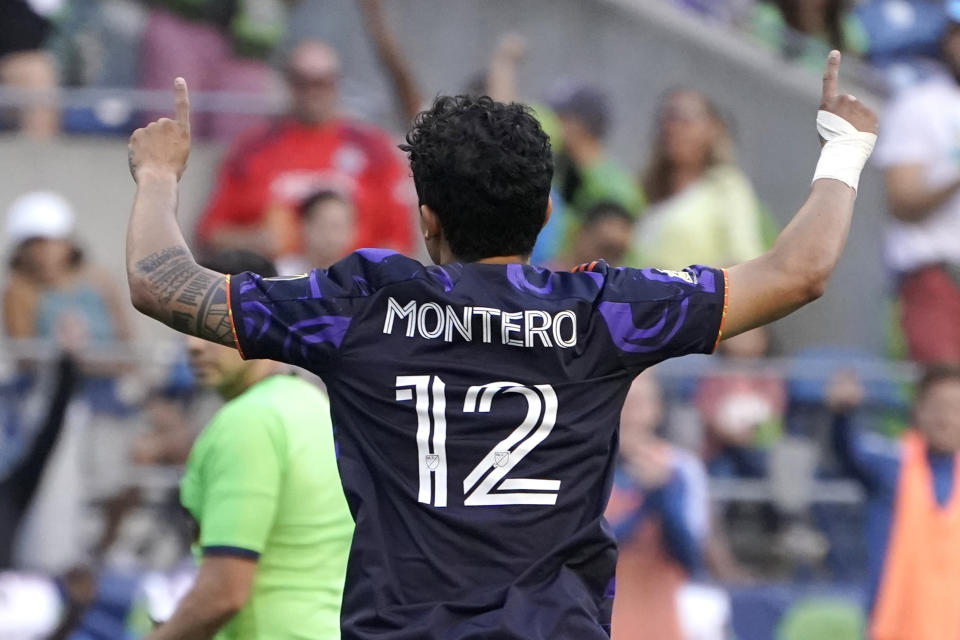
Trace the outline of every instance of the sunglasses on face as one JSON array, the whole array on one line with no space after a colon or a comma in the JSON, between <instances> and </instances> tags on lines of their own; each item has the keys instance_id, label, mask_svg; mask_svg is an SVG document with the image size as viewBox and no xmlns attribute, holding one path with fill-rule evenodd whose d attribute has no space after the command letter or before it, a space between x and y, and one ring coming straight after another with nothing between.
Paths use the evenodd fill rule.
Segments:
<instances>
[{"instance_id":1,"label":"sunglasses on face","mask_svg":"<svg viewBox=\"0 0 960 640\"><path fill-rule=\"evenodd\" d=\"M659 118L661 122L675 121L690 122L707 119L711 116L705 109L696 107L669 106L659 111Z\"/></svg>"},{"instance_id":2,"label":"sunglasses on face","mask_svg":"<svg viewBox=\"0 0 960 640\"><path fill-rule=\"evenodd\" d=\"M335 87L337 80L337 75L333 73L318 75L305 73L294 70L287 70L286 77L288 84L295 89L323 89Z\"/></svg>"}]
</instances>

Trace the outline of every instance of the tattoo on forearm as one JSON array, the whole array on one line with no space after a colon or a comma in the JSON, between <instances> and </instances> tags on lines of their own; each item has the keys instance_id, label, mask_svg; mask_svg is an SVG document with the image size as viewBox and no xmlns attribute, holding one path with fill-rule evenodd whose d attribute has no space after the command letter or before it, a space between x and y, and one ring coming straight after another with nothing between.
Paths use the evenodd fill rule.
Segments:
<instances>
[{"instance_id":1,"label":"tattoo on forearm","mask_svg":"<svg viewBox=\"0 0 960 640\"><path fill-rule=\"evenodd\" d=\"M178 258L172 260L167 264L157 269L150 277L151 282L159 302L165 306L181 291L184 286L188 285L193 277L196 266L193 260L189 258Z\"/></svg>"},{"instance_id":2,"label":"tattoo on forearm","mask_svg":"<svg viewBox=\"0 0 960 640\"><path fill-rule=\"evenodd\" d=\"M233 345L232 327L227 303L226 278L219 278L215 284L207 289L206 294L200 304L196 320L196 335L213 341Z\"/></svg>"},{"instance_id":3,"label":"tattoo on forearm","mask_svg":"<svg viewBox=\"0 0 960 640\"><path fill-rule=\"evenodd\" d=\"M171 260L177 258L189 257L189 253L184 247L172 247L153 254L137 262L136 267L138 270L145 274L151 273Z\"/></svg>"},{"instance_id":4,"label":"tattoo on forearm","mask_svg":"<svg viewBox=\"0 0 960 640\"><path fill-rule=\"evenodd\" d=\"M233 345L232 330L227 303L226 282L224 278L197 265L188 251L181 247L173 247L155 253L137 262L134 267L147 284L163 315L162 320L175 330L224 344Z\"/></svg>"}]
</instances>

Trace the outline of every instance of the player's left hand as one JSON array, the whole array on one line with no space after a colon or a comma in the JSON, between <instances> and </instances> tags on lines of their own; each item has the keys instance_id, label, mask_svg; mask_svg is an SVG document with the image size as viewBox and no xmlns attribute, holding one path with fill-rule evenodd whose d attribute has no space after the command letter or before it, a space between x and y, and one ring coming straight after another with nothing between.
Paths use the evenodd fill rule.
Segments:
<instances>
[{"instance_id":1,"label":"player's left hand","mask_svg":"<svg viewBox=\"0 0 960 640\"><path fill-rule=\"evenodd\" d=\"M823 76L822 95L820 109L835 114L848 122L860 132L877 133L877 116L872 110L850 94L840 94L838 89L839 81L839 71L841 63L841 52L834 50L829 53Z\"/></svg>"},{"instance_id":2,"label":"player's left hand","mask_svg":"<svg viewBox=\"0 0 960 640\"><path fill-rule=\"evenodd\" d=\"M174 83L175 99L175 119L162 118L142 128L136 130L130 137L128 148L129 167L134 180L139 183L141 176L147 173L174 174L178 181L185 170L191 145L190 121L190 109L187 85L183 78L177 78Z\"/></svg>"}]
</instances>

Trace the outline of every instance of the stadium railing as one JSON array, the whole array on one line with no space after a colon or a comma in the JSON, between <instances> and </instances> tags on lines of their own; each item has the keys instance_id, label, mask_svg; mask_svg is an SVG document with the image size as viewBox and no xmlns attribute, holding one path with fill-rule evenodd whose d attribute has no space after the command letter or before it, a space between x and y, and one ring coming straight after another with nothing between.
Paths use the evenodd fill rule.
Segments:
<instances>
[{"instance_id":1,"label":"stadium railing","mask_svg":"<svg viewBox=\"0 0 960 640\"><path fill-rule=\"evenodd\" d=\"M866 391L865 404L868 410L904 411L905 391L916 378L919 369L910 363L867 358L845 359L841 357L779 357L733 365L719 358L693 356L666 362L653 369L663 387L669 406L688 404L700 378L736 375L748 371L752 374L775 376L785 381L793 403L822 407L827 381L839 369L851 369L856 372ZM175 341L158 341L130 346L90 346L78 351L77 357L87 363L101 365L125 365L129 367L121 376L134 389L129 394L135 402L146 395L150 387L162 386L166 373L183 354L182 344ZM12 383L16 376L16 362L26 360L37 363L50 362L59 356L62 349L46 340L7 340L0 356L0 388ZM711 498L718 502L768 503L776 499L776 491L770 479L711 478ZM857 504L863 495L855 483L843 480L814 479L811 501L822 504ZM175 483L176 476L158 471L140 478L148 485L157 485L159 477ZM813 438L811 434L799 434L801 438Z\"/></svg>"},{"instance_id":2,"label":"stadium railing","mask_svg":"<svg viewBox=\"0 0 960 640\"><path fill-rule=\"evenodd\" d=\"M170 91L118 87L114 88L72 87L63 87L53 90L29 89L0 85L0 107L27 108L37 106L57 106L63 109L93 109L102 108L125 109L131 112L142 111L166 112L171 109L172 99ZM191 91L191 111L197 113L247 114L256 115L280 113L284 105L279 96L237 92L213 92Z\"/></svg>"}]
</instances>

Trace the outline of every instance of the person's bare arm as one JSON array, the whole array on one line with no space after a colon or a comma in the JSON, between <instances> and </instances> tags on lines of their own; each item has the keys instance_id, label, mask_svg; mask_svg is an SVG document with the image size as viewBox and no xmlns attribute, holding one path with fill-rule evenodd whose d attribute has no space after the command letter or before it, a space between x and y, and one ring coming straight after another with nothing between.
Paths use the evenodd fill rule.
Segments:
<instances>
[{"instance_id":1,"label":"person's bare arm","mask_svg":"<svg viewBox=\"0 0 960 640\"><path fill-rule=\"evenodd\" d=\"M920 222L928 216L938 207L946 202L960 190L960 178L939 188L928 187L926 180L926 167L922 165L904 165L891 167L885 171L884 176L887 197L891 215L904 222Z\"/></svg>"},{"instance_id":2,"label":"person's bare arm","mask_svg":"<svg viewBox=\"0 0 960 640\"><path fill-rule=\"evenodd\" d=\"M193 586L180 602L171 618L146 636L145 640L209 640L243 608L249 596L257 566L256 560L232 556L205 556Z\"/></svg>"},{"instance_id":3,"label":"person's bare arm","mask_svg":"<svg viewBox=\"0 0 960 640\"><path fill-rule=\"evenodd\" d=\"M36 308L36 294L20 275L13 274L4 292L3 305L3 314L4 328L6 336L13 339L27 339L35 336L35 325L34 321Z\"/></svg>"},{"instance_id":4,"label":"person's bare arm","mask_svg":"<svg viewBox=\"0 0 960 640\"><path fill-rule=\"evenodd\" d=\"M856 194L854 189L841 181L832 179L819 179L814 182L809 197L777 239L771 250L756 259L736 265L728 270L727 314L723 335L728 338L785 316L821 296L842 252L849 231ZM870 109L851 96L837 94L840 52L831 52L823 80L823 100L820 108L840 116L861 132L876 133L876 116Z\"/></svg>"},{"instance_id":5,"label":"person's bare arm","mask_svg":"<svg viewBox=\"0 0 960 640\"><path fill-rule=\"evenodd\" d=\"M176 119L162 118L134 132L129 142L129 160L131 172L137 184L137 191L127 231L126 261L131 300L136 309L178 331L230 346L234 345L227 303L226 279L224 275L199 266L185 242L176 217L179 179L185 169L190 147L189 102L186 83L181 77L175 81Z\"/></svg>"},{"instance_id":6,"label":"person's bare arm","mask_svg":"<svg viewBox=\"0 0 960 640\"><path fill-rule=\"evenodd\" d=\"M388 25L381 0L358 0L366 29L374 44L379 60L388 73L403 116L407 120L412 120L421 109L422 98L413 73L408 62Z\"/></svg>"},{"instance_id":7,"label":"person's bare arm","mask_svg":"<svg viewBox=\"0 0 960 640\"><path fill-rule=\"evenodd\" d=\"M126 343L132 339L132 330L129 313L129 305L117 283L111 274L100 268L95 268L90 271L90 276L94 285L100 293L105 303L114 328L114 339L119 342Z\"/></svg>"},{"instance_id":8,"label":"person's bare arm","mask_svg":"<svg viewBox=\"0 0 960 640\"><path fill-rule=\"evenodd\" d=\"M504 35L498 43L491 59L487 75L487 92L490 97L499 102L508 103L516 101L517 97L517 74L519 65L526 53L526 41L520 34L511 32Z\"/></svg>"}]
</instances>

